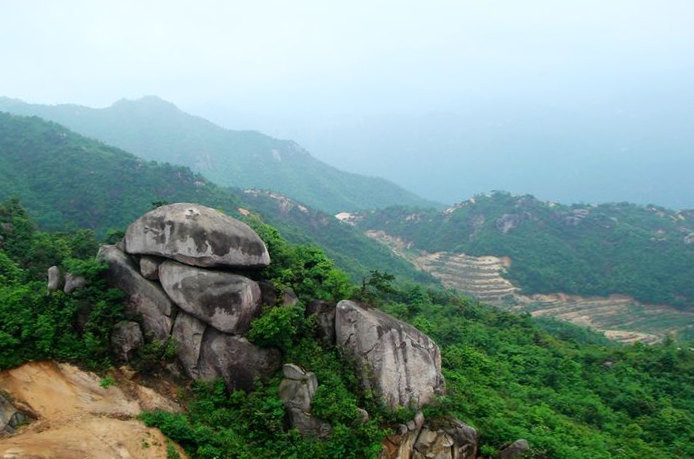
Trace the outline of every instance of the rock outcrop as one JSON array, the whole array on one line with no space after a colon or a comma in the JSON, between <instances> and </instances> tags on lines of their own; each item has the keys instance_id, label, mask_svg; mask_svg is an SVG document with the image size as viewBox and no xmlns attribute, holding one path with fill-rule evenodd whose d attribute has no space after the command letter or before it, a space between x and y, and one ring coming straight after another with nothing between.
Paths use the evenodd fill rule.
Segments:
<instances>
[{"instance_id":1,"label":"rock outcrop","mask_svg":"<svg viewBox=\"0 0 694 459\"><path fill-rule=\"evenodd\" d=\"M437 419L431 422L425 421L422 415L418 413L414 420L406 425L401 425L399 432L384 439L383 446L379 459L472 459L476 458L478 443L478 436L476 430L454 418Z\"/></svg>"},{"instance_id":2,"label":"rock outcrop","mask_svg":"<svg viewBox=\"0 0 694 459\"><path fill-rule=\"evenodd\" d=\"M146 279L155 281L159 279L158 270L161 263L162 259L153 256L141 255L139 262L139 266L141 275Z\"/></svg>"},{"instance_id":3,"label":"rock outcrop","mask_svg":"<svg viewBox=\"0 0 694 459\"><path fill-rule=\"evenodd\" d=\"M269 254L261 239L249 226L218 211L198 204L178 203L160 207L145 214L130 225L126 231L124 241L125 251L130 254L153 255L173 259L192 266L211 267L266 267L270 262Z\"/></svg>"},{"instance_id":4,"label":"rock outcrop","mask_svg":"<svg viewBox=\"0 0 694 459\"><path fill-rule=\"evenodd\" d=\"M17 428L28 421L31 418L21 411L17 409L10 399L1 392L0 393L0 437L4 434L11 434L15 433Z\"/></svg>"},{"instance_id":5,"label":"rock outcrop","mask_svg":"<svg viewBox=\"0 0 694 459\"><path fill-rule=\"evenodd\" d=\"M172 337L178 344L177 354L182 365L187 375L194 379L199 379L200 375L198 365L204 332L207 327L205 323L190 315L183 312L179 312L175 321L172 333Z\"/></svg>"},{"instance_id":6,"label":"rock outcrop","mask_svg":"<svg viewBox=\"0 0 694 459\"><path fill-rule=\"evenodd\" d=\"M292 364L284 364L283 371L284 378L281 382L278 391L281 398L288 413L289 423L292 428L296 428L302 435L309 436L314 436L323 438L329 436L332 432L332 428L330 424L320 420L311 415L311 406L318 387L318 382L314 373L305 371L296 365Z\"/></svg>"},{"instance_id":7,"label":"rock outcrop","mask_svg":"<svg viewBox=\"0 0 694 459\"><path fill-rule=\"evenodd\" d=\"M61 288L63 282L63 278L61 270L56 266L51 266L47 271L47 275L48 279L47 284L47 289L50 291L56 291Z\"/></svg>"},{"instance_id":8,"label":"rock outcrop","mask_svg":"<svg viewBox=\"0 0 694 459\"><path fill-rule=\"evenodd\" d=\"M251 343L245 338L219 332L211 327L207 327L201 345L200 354L197 367L201 379L213 380L221 376L229 388L234 390L238 389L249 390L253 388L254 379L259 378L263 379L272 376L279 367L281 362L281 356L278 350L261 348Z\"/></svg>"},{"instance_id":9,"label":"rock outcrop","mask_svg":"<svg viewBox=\"0 0 694 459\"><path fill-rule=\"evenodd\" d=\"M441 356L438 346L427 336L415 328L376 309L363 306L351 301L341 301L336 308L335 328L337 344L343 347L348 354L354 358L361 374L362 383L367 390L372 390L379 394L386 406L392 409L400 407L420 407L433 401L436 395L442 395L444 391L444 380L441 370Z\"/></svg>"},{"instance_id":10,"label":"rock outcrop","mask_svg":"<svg viewBox=\"0 0 694 459\"><path fill-rule=\"evenodd\" d=\"M498 455L499 459L509 459L520 456L530 449L530 446L527 440L523 439L519 439L510 444L503 446Z\"/></svg>"},{"instance_id":11,"label":"rock outcrop","mask_svg":"<svg viewBox=\"0 0 694 459\"><path fill-rule=\"evenodd\" d=\"M159 268L159 278L162 286L169 297L183 310L222 332L237 334L242 334L248 331L252 319L259 315L261 311L261 293L258 284L246 277L223 271L217 271L188 266L174 261L165 261Z\"/></svg>"},{"instance_id":12,"label":"rock outcrop","mask_svg":"<svg viewBox=\"0 0 694 459\"><path fill-rule=\"evenodd\" d=\"M122 321L115 324L111 336L111 342L112 348L120 360L127 361L131 360L137 350L144 345L144 338L138 323L131 321Z\"/></svg>"},{"instance_id":13,"label":"rock outcrop","mask_svg":"<svg viewBox=\"0 0 694 459\"><path fill-rule=\"evenodd\" d=\"M336 309L335 305L323 300L312 300L307 306L305 312L305 316L308 317L315 315L316 327L316 337L325 344L330 345L335 344L335 325Z\"/></svg>"},{"instance_id":14,"label":"rock outcrop","mask_svg":"<svg viewBox=\"0 0 694 459\"><path fill-rule=\"evenodd\" d=\"M66 273L65 278L65 284L63 289L65 293L71 293L76 290L82 288L86 286L86 279L82 276L78 275L74 275L70 273Z\"/></svg>"},{"instance_id":15,"label":"rock outcrop","mask_svg":"<svg viewBox=\"0 0 694 459\"><path fill-rule=\"evenodd\" d=\"M251 321L261 313L261 292L258 284L241 273L231 271L238 268L246 274L249 268L268 265L269 256L263 242L248 226L215 210L194 204L172 204L151 211L129 226L121 249L117 246L102 246L97 256L108 264L108 280L126 293L126 312L138 316L142 324L146 339L175 339L178 361L185 372L190 378L210 380L221 377L230 389L251 389L255 378L268 378L280 367L280 354L278 350L261 348L249 342L243 335L249 330ZM122 325L113 330L113 348L124 361L130 358L136 338L129 333L135 327Z\"/></svg>"},{"instance_id":16,"label":"rock outcrop","mask_svg":"<svg viewBox=\"0 0 694 459\"><path fill-rule=\"evenodd\" d=\"M106 262L108 266L108 279L112 285L122 290L126 295L126 311L141 317L145 333L159 339L166 339L171 331L175 306L158 284L147 280L140 275L139 270L132 260L128 256L113 245L105 245L100 248L97 258Z\"/></svg>"}]
</instances>

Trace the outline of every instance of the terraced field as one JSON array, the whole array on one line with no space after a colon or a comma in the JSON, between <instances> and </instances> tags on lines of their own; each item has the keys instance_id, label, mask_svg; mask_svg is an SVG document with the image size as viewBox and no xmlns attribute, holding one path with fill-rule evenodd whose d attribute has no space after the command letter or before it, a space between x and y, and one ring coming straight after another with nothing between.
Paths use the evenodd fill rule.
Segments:
<instances>
[{"instance_id":1,"label":"terraced field","mask_svg":"<svg viewBox=\"0 0 694 459\"><path fill-rule=\"evenodd\" d=\"M444 286L477 298L483 302L519 312L528 312L535 316L548 316L604 332L608 338L627 343L638 341L649 343L658 342L668 334L676 334L687 328L694 328L694 314L663 305L644 305L627 296L613 295L606 297L584 297L559 293L527 296L521 293L521 289L502 276L511 263L510 259L490 256L474 257L459 253L439 252L430 254L381 231L366 231L366 235L388 246L392 252L408 260L419 269L428 272L441 281Z\"/></svg>"}]
</instances>

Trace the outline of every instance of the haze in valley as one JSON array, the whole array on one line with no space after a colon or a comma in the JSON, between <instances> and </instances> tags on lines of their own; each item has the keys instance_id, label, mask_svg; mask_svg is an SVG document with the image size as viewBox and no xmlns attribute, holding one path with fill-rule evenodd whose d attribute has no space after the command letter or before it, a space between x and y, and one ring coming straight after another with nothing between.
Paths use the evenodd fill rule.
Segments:
<instances>
[{"instance_id":1,"label":"haze in valley","mask_svg":"<svg viewBox=\"0 0 694 459\"><path fill-rule=\"evenodd\" d=\"M118 99L157 95L188 111L231 129L251 129L299 142L315 156L345 170L387 178L428 199L450 204L476 193L498 189L566 203L620 201L658 204L677 208L694 207L694 116L694 30L691 26L694 4L690 0L536 1L378 1L136 2L40 1L0 2L0 54L4 63L0 78L0 95L37 103L71 103L105 108Z\"/></svg>"}]
</instances>

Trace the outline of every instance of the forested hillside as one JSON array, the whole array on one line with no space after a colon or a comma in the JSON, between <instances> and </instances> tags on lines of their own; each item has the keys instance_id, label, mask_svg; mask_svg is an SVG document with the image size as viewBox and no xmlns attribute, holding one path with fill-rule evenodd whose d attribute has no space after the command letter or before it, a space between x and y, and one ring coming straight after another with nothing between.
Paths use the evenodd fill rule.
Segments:
<instances>
[{"instance_id":1,"label":"forested hillside","mask_svg":"<svg viewBox=\"0 0 694 459\"><path fill-rule=\"evenodd\" d=\"M151 207L153 202L196 202L221 209L240 218L239 207L257 211L286 233L289 239L295 242L320 244L354 279L359 279L375 269L386 270L410 279L428 279L405 262L396 258L385 248L325 214L307 209L309 218L295 218L274 205L274 199L267 203L236 190L219 187L185 167L143 160L121 150L78 135L61 126L35 117L29 118L0 113L0 200L18 196L42 229L57 230L85 228L102 235L109 231L122 231L128 223Z\"/></svg>"},{"instance_id":2,"label":"forested hillside","mask_svg":"<svg viewBox=\"0 0 694 459\"><path fill-rule=\"evenodd\" d=\"M627 294L645 303L663 303L687 309L694 308L694 217L694 211L674 211L654 206L642 206L625 203L594 205L576 204L569 206L540 201L530 196L515 196L496 191L490 195L480 195L442 212L398 207L362 213L353 220L362 230L377 229L427 251L463 252L470 255L493 255L512 259L507 275L527 294L560 292L585 295Z\"/></svg>"},{"instance_id":3,"label":"forested hillside","mask_svg":"<svg viewBox=\"0 0 694 459\"><path fill-rule=\"evenodd\" d=\"M239 131L227 130L201 118L187 114L172 104L155 97L146 97L137 101L122 100L105 109L95 109L74 105L60 105L54 106L26 104L17 100L0 98L0 110L22 115L35 115L61 124L81 134L121 148L145 159L185 166L204 175L218 185L245 188L272 189L327 212L384 207L390 205L433 205L427 201L386 180L349 173L334 168L316 159L294 142L276 139L254 131Z\"/></svg>"},{"instance_id":4,"label":"forested hillside","mask_svg":"<svg viewBox=\"0 0 694 459\"><path fill-rule=\"evenodd\" d=\"M476 427L480 435L480 454L490 457L505 443L519 437L530 441L529 458L641 457L677 458L694 456L694 355L689 344L678 347L670 341L652 346L608 344L604 338L569 325L547 322L541 327L533 319L474 304L463 297L413 284L393 285L381 276L363 287L350 286L323 254L308 247L288 245L275 230L259 223L255 226L270 250L273 263L263 274L277 284L293 288L302 300L297 306L271 309L253 323L250 336L259 344L281 347L284 361L292 361L317 374L320 388L313 402L313 412L334 424L334 433L325 440L303 437L284 423L286 413L278 394L281 375L256 385L252 393L226 391L223 384L195 383L191 389L179 388L188 409L184 413L150 412L141 417L149 425L156 426L194 457L313 457L318 458L377 457L383 437L415 414L407 409L391 413L378 406L371 393L359 389L349 366L342 362L337 348L321 345L314 337L314 324L303 316L304 299L319 298L333 301L348 296L366 300L429 334L440 345L448 395L423 411L426 418L453 415ZM123 317L118 291L106 290L99 279L100 266L92 261L97 242L90 232L40 233L16 201L0 204L0 370L31 360L51 358L104 370L116 362L108 349L108 330ZM89 276L90 286L69 295L59 291L47 295L43 273L52 263ZM153 342L137 354L132 363L139 376L162 375L168 361L167 346ZM328 293L317 280L327 277L342 280ZM368 407L370 421L361 422L356 407Z\"/></svg>"}]
</instances>

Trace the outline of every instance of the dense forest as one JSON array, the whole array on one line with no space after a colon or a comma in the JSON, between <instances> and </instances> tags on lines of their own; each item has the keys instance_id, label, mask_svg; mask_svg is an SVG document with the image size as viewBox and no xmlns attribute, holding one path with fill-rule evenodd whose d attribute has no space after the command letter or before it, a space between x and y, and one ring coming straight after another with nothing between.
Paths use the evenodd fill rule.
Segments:
<instances>
[{"instance_id":1,"label":"dense forest","mask_svg":"<svg viewBox=\"0 0 694 459\"><path fill-rule=\"evenodd\" d=\"M607 342L602 336L565 324L514 315L475 303L450 292L409 283L392 283L390 276L375 271L365 284L355 285L316 247L287 244L278 231L257 220L253 225L269 248L273 262L262 274L277 284L292 287L301 301L295 307L269 309L253 322L250 337L257 344L281 348L284 361L298 363L317 374L320 387L314 403L314 414L332 421L335 433L325 442L302 437L284 426L284 407L276 394L280 375L256 386L252 393L226 391L223 384L193 384L186 394L187 411L182 415L156 411L141 416L146 423L160 427L165 434L182 445L193 457L221 457L233 453L245 457L376 457L382 437L398 422L411 418L413 412L389 412L378 405L373 395L360 389L349 366L342 363L338 349L322 345L314 337L312 322L304 318L303 306L312 297L333 301L349 297L364 300L409 322L432 337L441 347L448 394L424 412L428 418L452 414L479 429L482 454L491 455L505 442L524 437L532 444L528 457L691 457L694 453L694 343L625 346ZM52 358L103 370L115 363L108 350L107 331L123 315L118 292L104 288L93 254L99 242L90 231L47 233L39 231L16 199L0 205L0 341L0 368L8 368L29 360ZM89 277L89 287L69 295L60 292L46 293L45 269L53 263ZM140 352L138 371L157 375L167 355L166 346L153 344ZM367 407L371 419L366 423L358 422L357 406Z\"/></svg>"},{"instance_id":2,"label":"dense forest","mask_svg":"<svg viewBox=\"0 0 694 459\"><path fill-rule=\"evenodd\" d=\"M20 198L41 229L56 230L87 228L100 235L124 230L126 225L151 207L151 202L195 202L220 209L239 218L245 218L238 208L252 211L282 230L288 240L297 243L321 245L335 262L357 281L374 269L387 270L401 277L432 282L431 278L417 271L408 263L392 255L388 249L362 235L355 229L342 224L327 214L293 203L291 210L278 204L290 201L282 197L279 202L268 193L247 194L237 189L219 187L185 167L143 160L123 151L83 137L59 125L36 118L14 116L0 112L0 200L16 196Z\"/></svg>"},{"instance_id":3,"label":"dense forest","mask_svg":"<svg viewBox=\"0 0 694 459\"><path fill-rule=\"evenodd\" d=\"M462 252L474 256L491 255L511 257L512 262L507 274L526 294L560 292L584 295L608 295L616 293L629 295L645 303L666 304L688 309L694 308L694 284L690 281L694 276L694 211L673 211L655 206L642 206L625 203L590 205L577 204L569 206L540 201L530 196L515 196L500 191L487 195L480 195L442 212L399 207L363 212L357 220L360 228L382 230L426 251Z\"/></svg>"}]
</instances>

